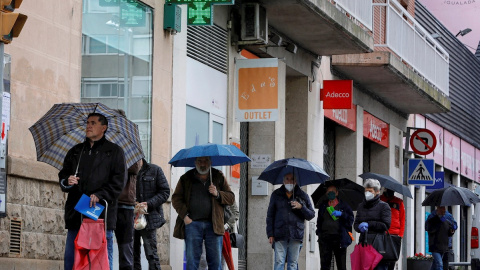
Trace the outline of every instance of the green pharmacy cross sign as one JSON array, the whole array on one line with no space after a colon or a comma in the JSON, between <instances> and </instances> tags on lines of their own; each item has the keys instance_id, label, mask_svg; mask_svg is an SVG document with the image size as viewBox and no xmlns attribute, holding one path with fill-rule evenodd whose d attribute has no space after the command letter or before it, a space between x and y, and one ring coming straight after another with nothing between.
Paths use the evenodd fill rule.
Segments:
<instances>
[{"instance_id":1,"label":"green pharmacy cross sign","mask_svg":"<svg viewBox=\"0 0 480 270\"><path fill-rule=\"evenodd\" d=\"M166 0L166 3L171 4L187 4L187 12L188 16L187 23L189 25L213 25L213 5L230 5L234 4L234 0L200 0L202 1L196 0Z\"/></svg>"}]
</instances>

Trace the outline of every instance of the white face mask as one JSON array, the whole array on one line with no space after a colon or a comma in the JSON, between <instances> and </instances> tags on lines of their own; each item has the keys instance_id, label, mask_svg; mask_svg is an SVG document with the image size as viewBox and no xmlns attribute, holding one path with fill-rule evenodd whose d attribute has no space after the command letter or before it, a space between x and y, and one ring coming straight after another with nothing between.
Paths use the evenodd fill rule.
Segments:
<instances>
[{"instance_id":1,"label":"white face mask","mask_svg":"<svg viewBox=\"0 0 480 270\"><path fill-rule=\"evenodd\" d=\"M286 187L287 191L291 192L293 190L294 186L293 184L285 184L285 189Z\"/></svg>"},{"instance_id":2,"label":"white face mask","mask_svg":"<svg viewBox=\"0 0 480 270\"><path fill-rule=\"evenodd\" d=\"M368 191L365 192L365 197L366 201L369 201L373 199L374 198L374 194Z\"/></svg>"}]
</instances>

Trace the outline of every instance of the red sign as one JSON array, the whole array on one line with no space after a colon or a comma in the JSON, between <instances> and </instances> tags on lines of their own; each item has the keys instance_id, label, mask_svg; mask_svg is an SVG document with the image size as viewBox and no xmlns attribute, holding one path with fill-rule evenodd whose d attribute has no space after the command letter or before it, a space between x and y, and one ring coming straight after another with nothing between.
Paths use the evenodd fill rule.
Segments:
<instances>
[{"instance_id":1,"label":"red sign","mask_svg":"<svg viewBox=\"0 0 480 270\"><path fill-rule=\"evenodd\" d=\"M351 109L352 105L352 98L353 80L323 80L323 89L321 89L320 100L323 101L323 109Z\"/></svg>"},{"instance_id":2,"label":"red sign","mask_svg":"<svg viewBox=\"0 0 480 270\"><path fill-rule=\"evenodd\" d=\"M410 138L410 145L413 151L418 154L421 155L425 155L429 154L434 151L434 150L436 146L436 138L433 132L427 129L419 129L414 132Z\"/></svg>"},{"instance_id":3,"label":"red sign","mask_svg":"<svg viewBox=\"0 0 480 270\"><path fill-rule=\"evenodd\" d=\"M324 110L324 116L345 127L351 130L356 131L356 105L352 105L352 109L328 109Z\"/></svg>"},{"instance_id":4,"label":"red sign","mask_svg":"<svg viewBox=\"0 0 480 270\"><path fill-rule=\"evenodd\" d=\"M363 125L363 136L379 144L388 148L389 144L389 124L386 123L367 112L364 110Z\"/></svg>"}]
</instances>

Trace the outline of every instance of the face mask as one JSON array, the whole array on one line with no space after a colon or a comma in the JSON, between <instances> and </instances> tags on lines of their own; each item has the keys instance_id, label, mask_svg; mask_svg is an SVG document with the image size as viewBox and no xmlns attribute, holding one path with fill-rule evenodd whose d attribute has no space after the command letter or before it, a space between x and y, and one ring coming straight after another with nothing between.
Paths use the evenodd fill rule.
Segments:
<instances>
[{"instance_id":1,"label":"face mask","mask_svg":"<svg viewBox=\"0 0 480 270\"><path fill-rule=\"evenodd\" d=\"M336 196L335 192L331 191L327 193L327 197L329 200L333 200L337 197Z\"/></svg>"},{"instance_id":2,"label":"face mask","mask_svg":"<svg viewBox=\"0 0 480 270\"><path fill-rule=\"evenodd\" d=\"M285 184L285 189L286 187L287 191L291 192L293 190L294 186L293 184Z\"/></svg>"},{"instance_id":3,"label":"face mask","mask_svg":"<svg viewBox=\"0 0 480 270\"><path fill-rule=\"evenodd\" d=\"M374 198L374 194L368 191L365 192L365 197L366 201L369 201L373 199Z\"/></svg>"}]
</instances>

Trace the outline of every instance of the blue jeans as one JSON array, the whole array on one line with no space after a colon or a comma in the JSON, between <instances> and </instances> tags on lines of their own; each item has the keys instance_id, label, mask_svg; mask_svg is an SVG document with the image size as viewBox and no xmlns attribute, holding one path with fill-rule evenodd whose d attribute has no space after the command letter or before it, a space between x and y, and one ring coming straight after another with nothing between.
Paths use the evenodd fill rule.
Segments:
<instances>
[{"instance_id":1,"label":"blue jeans","mask_svg":"<svg viewBox=\"0 0 480 270\"><path fill-rule=\"evenodd\" d=\"M199 265L200 259L202 252L202 244L205 240L206 256L209 270L222 270L221 260L222 256L221 250L222 251L223 236L214 233L212 222L206 221L193 221L193 222L185 226L185 235L186 255L187 263L186 261L187 270L197 270Z\"/></svg>"},{"instance_id":2,"label":"blue jeans","mask_svg":"<svg viewBox=\"0 0 480 270\"><path fill-rule=\"evenodd\" d=\"M287 262L287 270L298 270L298 258L302 245L301 241L291 240L286 241L274 241L275 260L274 265L274 270L283 270L286 262Z\"/></svg>"},{"instance_id":3,"label":"blue jeans","mask_svg":"<svg viewBox=\"0 0 480 270\"><path fill-rule=\"evenodd\" d=\"M445 253L432 252L433 262L433 263L430 269L433 270L443 270L443 257Z\"/></svg>"},{"instance_id":4,"label":"blue jeans","mask_svg":"<svg viewBox=\"0 0 480 270\"><path fill-rule=\"evenodd\" d=\"M75 246L74 242L79 230L72 230L68 229L67 236L64 257L64 268L65 270L69 270L73 269L74 259L74 252ZM113 261L113 230L107 230L107 236L106 234L107 242L108 256L110 268L110 270L113 270L112 259Z\"/></svg>"}]
</instances>

